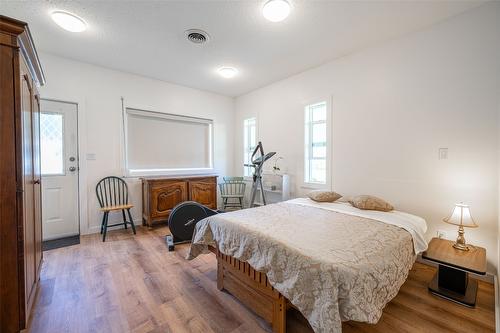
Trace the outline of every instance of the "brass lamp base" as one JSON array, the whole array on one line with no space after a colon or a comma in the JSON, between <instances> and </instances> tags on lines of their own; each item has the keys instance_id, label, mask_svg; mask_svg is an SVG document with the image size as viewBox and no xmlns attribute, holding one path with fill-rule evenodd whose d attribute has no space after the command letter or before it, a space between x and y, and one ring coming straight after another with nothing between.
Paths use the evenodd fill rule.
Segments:
<instances>
[{"instance_id":1,"label":"brass lamp base","mask_svg":"<svg viewBox=\"0 0 500 333\"><path fill-rule=\"evenodd\" d=\"M459 250L466 251L470 250L470 247L467 245L466 244L454 243L453 246L454 248Z\"/></svg>"},{"instance_id":2,"label":"brass lamp base","mask_svg":"<svg viewBox=\"0 0 500 333\"><path fill-rule=\"evenodd\" d=\"M466 244L464 236L464 230L463 226L460 225L459 227L457 240L456 241L453 245L454 248L459 250L466 251L470 250L470 247Z\"/></svg>"}]
</instances>

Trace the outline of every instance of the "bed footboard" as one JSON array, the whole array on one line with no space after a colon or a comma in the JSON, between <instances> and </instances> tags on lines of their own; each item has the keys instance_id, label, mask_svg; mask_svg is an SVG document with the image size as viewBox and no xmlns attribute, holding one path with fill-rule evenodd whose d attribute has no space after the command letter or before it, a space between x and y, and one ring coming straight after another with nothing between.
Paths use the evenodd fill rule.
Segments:
<instances>
[{"instance_id":1,"label":"bed footboard","mask_svg":"<svg viewBox=\"0 0 500 333\"><path fill-rule=\"evenodd\" d=\"M287 299L271 286L266 275L253 269L248 263L240 261L231 256L225 255L216 250L217 262L217 287L221 290L226 290L264 319L271 324L273 331L278 333L282 333L286 332L286 319Z\"/></svg>"}]
</instances>

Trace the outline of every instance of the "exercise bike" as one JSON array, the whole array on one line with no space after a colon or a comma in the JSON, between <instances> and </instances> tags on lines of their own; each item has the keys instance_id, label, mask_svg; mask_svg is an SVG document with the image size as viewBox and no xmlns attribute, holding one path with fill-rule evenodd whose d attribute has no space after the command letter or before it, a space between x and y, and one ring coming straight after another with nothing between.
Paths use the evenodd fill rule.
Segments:
<instances>
[{"instance_id":1,"label":"exercise bike","mask_svg":"<svg viewBox=\"0 0 500 333\"><path fill-rule=\"evenodd\" d=\"M177 205L171 212L168 219L168 224L171 234L166 235L165 239L169 251L174 251L176 244L179 244L191 242L195 227L198 222L205 218L216 214L223 213L223 211L213 210L205 206L193 201L187 201ZM254 168L250 207L256 207L255 201L257 192L260 189L263 204L266 205L266 200L262 182L262 173L264 163L277 153L276 152L264 153L263 147L260 141L254 151L251 158L252 164L245 164L245 166Z\"/></svg>"},{"instance_id":2,"label":"exercise bike","mask_svg":"<svg viewBox=\"0 0 500 333\"><path fill-rule=\"evenodd\" d=\"M264 163L276 154L276 152L270 152L265 155L262 143L259 141L251 156L251 164L244 164L245 166L254 168L253 176L252 177L253 181L252 186L250 198L250 202L249 207L254 207L259 205L255 203L257 192L260 189L262 200L262 204L266 206L266 199L262 181L262 175Z\"/></svg>"}]
</instances>

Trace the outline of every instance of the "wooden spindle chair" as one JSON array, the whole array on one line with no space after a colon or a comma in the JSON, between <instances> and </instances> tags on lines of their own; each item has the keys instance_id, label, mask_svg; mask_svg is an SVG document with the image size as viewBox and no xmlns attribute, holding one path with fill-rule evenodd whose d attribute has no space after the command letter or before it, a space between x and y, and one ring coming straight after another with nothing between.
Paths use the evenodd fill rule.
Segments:
<instances>
[{"instance_id":1,"label":"wooden spindle chair","mask_svg":"<svg viewBox=\"0 0 500 333\"><path fill-rule=\"evenodd\" d=\"M128 203L129 196L128 193L128 187L125 181L121 178L113 176L109 176L100 180L96 186L96 193L103 215L101 226L101 233L103 236L103 243L106 238L107 228L117 226L123 225L126 230L127 228L127 223L131 225L134 234L137 234L130 210L134 206ZM123 223L119 223L111 225L108 225L109 212L121 210L123 219ZM129 219L127 222L126 213L127 212Z\"/></svg>"},{"instance_id":2,"label":"wooden spindle chair","mask_svg":"<svg viewBox=\"0 0 500 333\"><path fill-rule=\"evenodd\" d=\"M221 198L223 199L223 209L230 208L243 208L243 200L245 193L246 184L243 177L223 177L224 183L220 183L219 186L221 194Z\"/></svg>"}]
</instances>

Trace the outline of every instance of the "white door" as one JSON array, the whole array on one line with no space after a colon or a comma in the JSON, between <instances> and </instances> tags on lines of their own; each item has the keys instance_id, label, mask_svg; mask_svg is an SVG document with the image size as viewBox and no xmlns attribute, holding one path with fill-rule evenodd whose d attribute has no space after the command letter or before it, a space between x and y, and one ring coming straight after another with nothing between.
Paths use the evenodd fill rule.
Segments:
<instances>
[{"instance_id":1,"label":"white door","mask_svg":"<svg viewBox=\"0 0 500 333\"><path fill-rule=\"evenodd\" d=\"M42 185L42 207L43 239L48 240L72 236L79 234L78 182L77 105L72 103L42 100L40 125Z\"/></svg>"}]
</instances>

